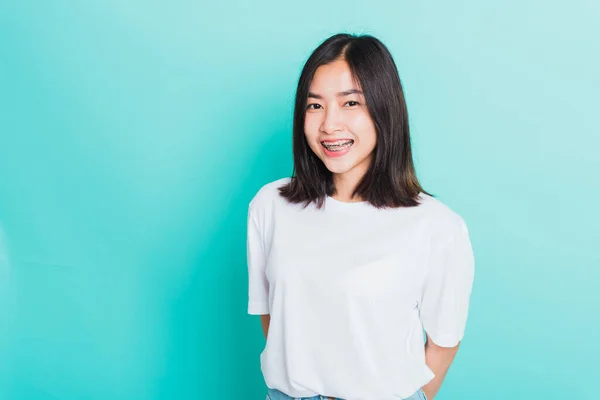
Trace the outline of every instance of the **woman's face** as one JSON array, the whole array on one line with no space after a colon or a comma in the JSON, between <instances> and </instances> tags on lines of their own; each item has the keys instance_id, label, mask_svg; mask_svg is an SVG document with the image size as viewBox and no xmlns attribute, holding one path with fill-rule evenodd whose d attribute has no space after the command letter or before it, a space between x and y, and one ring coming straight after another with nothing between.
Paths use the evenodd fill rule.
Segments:
<instances>
[{"instance_id":1,"label":"woman's face","mask_svg":"<svg viewBox=\"0 0 600 400\"><path fill-rule=\"evenodd\" d=\"M307 102L304 130L307 141L311 149L334 175L350 177L354 180L359 180L369 168L376 143L376 130L367 108L364 96L360 89L353 81L350 69L345 61L338 60L328 64L320 66L316 71L310 86Z\"/></svg>"}]
</instances>

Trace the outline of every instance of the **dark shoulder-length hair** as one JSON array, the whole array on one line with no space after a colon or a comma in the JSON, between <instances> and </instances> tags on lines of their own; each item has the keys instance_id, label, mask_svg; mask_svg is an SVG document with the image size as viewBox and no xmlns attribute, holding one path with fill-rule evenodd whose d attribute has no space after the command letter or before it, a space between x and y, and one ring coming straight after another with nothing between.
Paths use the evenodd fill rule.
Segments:
<instances>
[{"instance_id":1,"label":"dark shoulder-length hair","mask_svg":"<svg viewBox=\"0 0 600 400\"><path fill-rule=\"evenodd\" d=\"M389 51L381 41L370 35L337 34L327 39L315 49L306 62L300 76L296 93L293 124L293 145L294 167L290 182L279 188L280 195L293 203L303 203L306 208L312 201L321 209L326 198L335 194L333 175L310 148L305 137L304 127L308 94L311 82L318 67L341 59L346 61L355 82L359 83L364 94L368 111L374 123L377 137L373 160L368 170L355 188L352 197L357 196L378 208L412 207L419 205L418 197L421 192L431 195L423 190L417 178L412 157L407 109L401 83L395 63Z\"/></svg>"}]
</instances>

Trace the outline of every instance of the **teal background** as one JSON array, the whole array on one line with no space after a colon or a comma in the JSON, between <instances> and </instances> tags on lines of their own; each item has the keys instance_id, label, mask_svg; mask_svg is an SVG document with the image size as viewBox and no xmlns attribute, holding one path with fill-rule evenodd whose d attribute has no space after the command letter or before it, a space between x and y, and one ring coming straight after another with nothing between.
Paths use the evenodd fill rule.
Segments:
<instances>
[{"instance_id":1,"label":"teal background","mask_svg":"<svg viewBox=\"0 0 600 400\"><path fill-rule=\"evenodd\" d=\"M113 1L3 1L0 5L0 399L263 399L265 391L258 358L264 342L258 317L246 315L247 287L245 237L247 203L262 184L291 174L291 115L295 86L305 57L325 38L339 31L375 34L392 50L406 89L418 173L424 187L462 215L469 226L476 259L476 275L466 336L437 399L597 399L596 377L600 376L598 227L600 222L599 137L600 5L593 1L418 2L400 1L261 2Z\"/></svg>"}]
</instances>

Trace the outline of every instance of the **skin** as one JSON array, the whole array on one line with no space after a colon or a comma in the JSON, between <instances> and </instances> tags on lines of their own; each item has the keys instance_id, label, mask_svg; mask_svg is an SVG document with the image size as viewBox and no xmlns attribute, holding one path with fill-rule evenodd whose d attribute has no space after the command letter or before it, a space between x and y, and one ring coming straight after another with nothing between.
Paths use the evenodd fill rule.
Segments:
<instances>
[{"instance_id":1,"label":"skin","mask_svg":"<svg viewBox=\"0 0 600 400\"><path fill-rule=\"evenodd\" d=\"M460 345L460 341L455 347L442 347L435 344L427 333L426 337L425 350L426 365L432 370L435 375L435 377L422 388L428 400L432 400L438 392L447 373L449 368L455 357Z\"/></svg>"},{"instance_id":2,"label":"skin","mask_svg":"<svg viewBox=\"0 0 600 400\"><path fill-rule=\"evenodd\" d=\"M364 96L358 83L353 81L352 74L345 60L338 60L329 64L320 66L315 73L309 89L304 129L307 142L314 153L318 156L333 175L336 193L333 197L338 200L347 202L362 201L362 199L351 198L352 191L368 169L373 158L373 151L377 142L376 130L367 108ZM321 142L325 140L333 140L342 138L353 139L354 143L347 154L340 157L331 157L327 155ZM356 90L358 93L348 93Z\"/></svg>"},{"instance_id":3,"label":"skin","mask_svg":"<svg viewBox=\"0 0 600 400\"><path fill-rule=\"evenodd\" d=\"M340 59L317 69L310 87L304 128L307 142L312 150L333 174L336 193L333 197L338 200L348 202L362 201L363 200L350 197L354 188L368 169L373 158L373 151L377 143L376 130L366 106L365 98L358 83L353 81L351 72L346 62ZM426 363L436 376L422 388L428 400L433 400L440 388L449 368L455 357L460 343L453 347L442 347L435 344L428 334L425 346ZM354 143L349 152L340 157L331 157L326 154L321 142L325 140L332 140L340 138L354 139ZM265 338L267 338L270 322L270 315L261 315L261 324Z\"/></svg>"}]
</instances>

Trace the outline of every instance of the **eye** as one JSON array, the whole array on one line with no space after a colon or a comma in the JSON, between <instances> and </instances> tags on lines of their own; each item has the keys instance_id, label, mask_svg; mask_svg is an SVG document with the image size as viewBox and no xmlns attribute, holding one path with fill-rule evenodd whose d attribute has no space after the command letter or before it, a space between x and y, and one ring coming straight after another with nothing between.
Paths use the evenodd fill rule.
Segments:
<instances>
[{"instance_id":1,"label":"eye","mask_svg":"<svg viewBox=\"0 0 600 400\"><path fill-rule=\"evenodd\" d=\"M316 103L312 103L310 104L305 108L310 109L316 109L320 107L321 107L321 105ZM311 106L316 106L314 107Z\"/></svg>"},{"instance_id":2,"label":"eye","mask_svg":"<svg viewBox=\"0 0 600 400\"><path fill-rule=\"evenodd\" d=\"M348 104L350 106L354 106L359 105L359 103L355 101L349 101L345 104Z\"/></svg>"}]
</instances>

